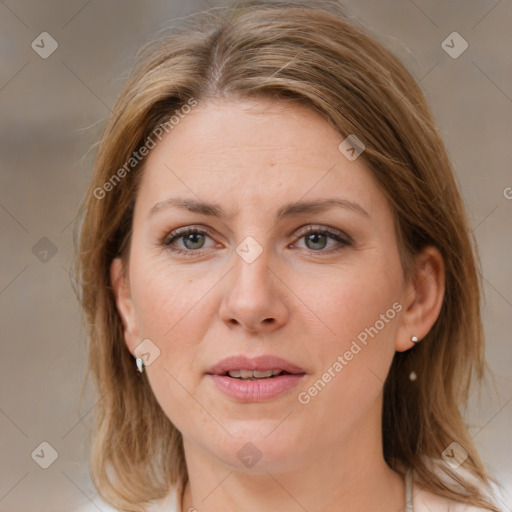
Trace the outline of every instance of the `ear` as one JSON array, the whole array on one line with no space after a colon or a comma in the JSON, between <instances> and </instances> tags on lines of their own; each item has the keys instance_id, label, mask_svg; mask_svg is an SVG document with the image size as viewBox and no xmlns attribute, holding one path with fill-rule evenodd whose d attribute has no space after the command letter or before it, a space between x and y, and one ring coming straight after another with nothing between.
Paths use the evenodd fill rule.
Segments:
<instances>
[{"instance_id":1,"label":"ear","mask_svg":"<svg viewBox=\"0 0 512 512\"><path fill-rule=\"evenodd\" d=\"M396 340L396 350L402 352L411 348L415 345L411 340L411 336L415 336L421 341L428 333L439 316L443 301L445 289L445 269L443 257L438 249L433 246L427 246L415 258L415 270L404 290L402 301L404 308Z\"/></svg>"},{"instance_id":2,"label":"ear","mask_svg":"<svg viewBox=\"0 0 512 512\"><path fill-rule=\"evenodd\" d=\"M122 320L124 332L125 342L132 355L138 343L138 328L136 320L135 312L125 268L121 258L115 258L112 263L110 269L110 278L115 297L118 312Z\"/></svg>"}]
</instances>

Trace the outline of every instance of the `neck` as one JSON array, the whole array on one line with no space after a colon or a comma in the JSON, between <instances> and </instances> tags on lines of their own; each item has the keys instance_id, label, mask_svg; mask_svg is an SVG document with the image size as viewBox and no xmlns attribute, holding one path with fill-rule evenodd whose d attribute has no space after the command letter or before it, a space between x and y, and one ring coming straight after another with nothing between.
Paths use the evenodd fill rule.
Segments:
<instances>
[{"instance_id":1,"label":"neck","mask_svg":"<svg viewBox=\"0 0 512 512\"><path fill-rule=\"evenodd\" d=\"M317 473L322 473L321 468L313 467L302 473L299 477L286 474L249 475L226 471L222 478L206 490L203 485L192 486L189 480L186 485L182 497L181 512L200 510L204 512L212 512L222 510L229 510L235 512L253 512L270 509L294 512L337 512L341 510L349 512L405 510L405 489L402 477L387 466L385 468L372 470L369 475L357 474L347 474L345 481L332 478L319 478Z\"/></svg>"},{"instance_id":2,"label":"neck","mask_svg":"<svg viewBox=\"0 0 512 512\"><path fill-rule=\"evenodd\" d=\"M345 512L386 512L390 510L405 510L405 487L403 477L388 466L383 459L380 423L374 421L351 429L350 434L342 433L338 439L329 438L315 444L314 449L299 450L287 457L271 459L268 452L249 470L243 470L224 462L185 437L184 447L189 479L184 488L181 507L182 512L193 510L208 512L227 510L234 512L258 512L262 510L280 510L284 512L337 512L341 510Z\"/></svg>"}]
</instances>

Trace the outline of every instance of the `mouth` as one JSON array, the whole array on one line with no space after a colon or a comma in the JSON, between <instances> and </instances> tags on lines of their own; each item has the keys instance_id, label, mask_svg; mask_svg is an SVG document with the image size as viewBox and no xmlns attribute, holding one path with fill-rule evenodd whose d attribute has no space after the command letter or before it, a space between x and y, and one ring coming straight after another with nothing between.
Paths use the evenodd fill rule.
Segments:
<instances>
[{"instance_id":1,"label":"mouth","mask_svg":"<svg viewBox=\"0 0 512 512\"><path fill-rule=\"evenodd\" d=\"M206 375L212 379L218 389L228 396L240 402L259 402L273 398L296 386L307 373L304 369L285 360L274 356L266 355L250 359L245 356L235 356L222 360L207 371Z\"/></svg>"},{"instance_id":2,"label":"mouth","mask_svg":"<svg viewBox=\"0 0 512 512\"><path fill-rule=\"evenodd\" d=\"M283 374L295 375L306 373L304 369L282 358L271 355L262 355L251 358L244 355L237 355L223 359L208 369L206 373L212 375L227 376L238 379L271 379Z\"/></svg>"},{"instance_id":3,"label":"mouth","mask_svg":"<svg viewBox=\"0 0 512 512\"><path fill-rule=\"evenodd\" d=\"M220 376L229 377L239 380L247 380L249 381L265 379L271 379L281 375L297 375L300 373L293 374L284 370L279 369L261 370L257 370L235 369L237 370L232 370L221 373Z\"/></svg>"}]
</instances>

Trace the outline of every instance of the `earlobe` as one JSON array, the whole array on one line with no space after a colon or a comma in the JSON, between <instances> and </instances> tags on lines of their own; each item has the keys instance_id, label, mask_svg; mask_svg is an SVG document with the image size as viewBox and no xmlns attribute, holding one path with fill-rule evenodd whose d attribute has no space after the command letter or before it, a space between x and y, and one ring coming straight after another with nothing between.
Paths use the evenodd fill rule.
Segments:
<instances>
[{"instance_id":1,"label":"earlobe","mask_svg":"<svg viewBox=\"0 0 512 512\"><path fill-rule=\"evenodd\" d=\"M112 263L110 269L110 279L115 297L117 309L122 321L126 343L130 347L137 332L134 309L130 289L123 262L120 258L115 258Z\"/></svg>"},{"instance_id":2,"label":"earlobe","mask_svg":"<svg viewBox=\"0 0 512 512\"><path fill-rule=\"evenodd\" d=\"M445 289L445 270L443 257L438 249L433 246L429 246L416 256L415 272L405 290L403 297L404 310L396 341L396 351L403 351L408 350L421 341L429 332L439 316L443 302ZM418 341L414 341L413 336Z\"/></svg>"}]
</instances>

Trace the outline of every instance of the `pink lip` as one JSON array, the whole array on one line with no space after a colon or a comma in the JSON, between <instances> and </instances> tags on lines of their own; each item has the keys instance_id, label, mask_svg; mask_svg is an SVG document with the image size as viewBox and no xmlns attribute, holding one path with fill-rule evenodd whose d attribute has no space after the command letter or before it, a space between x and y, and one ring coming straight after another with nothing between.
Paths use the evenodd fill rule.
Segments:
<instances>
[{"instance_id":1,"label":"pink lip","mask_svg":"<svg viewBox=\"0 0 512 512\"><path fill-rule=\"evenodd\" d=\"M306 374L287 374L275 376L276 377L254 380L241 380L227 376L217 375L212 374L208 375L222 392L242 402L261 402L272 398L297 385L303 378Z\"/></svg>"},{"instance_id":2,"label":"pink lip","mask_svg":"<svg viewBox=\"0 0 512 512\"><path fill-rule=\"evenodd\" d=\"M281 358L269 355L264 355L253 358L249 358L243 355L227 357L210 368L206 373L223 393L242 402L261 402L275 397L297 385L303 378L306 373L303 369ZM253 380L242 380L230 377L227 373L232 370L268 370L270 369L278 369L288 373L268 378Z\"/></svg>"}]
</instances>

